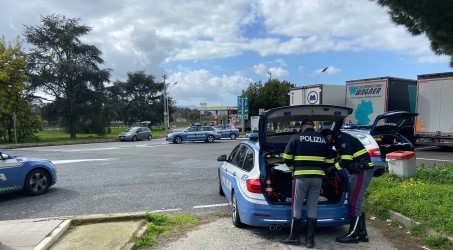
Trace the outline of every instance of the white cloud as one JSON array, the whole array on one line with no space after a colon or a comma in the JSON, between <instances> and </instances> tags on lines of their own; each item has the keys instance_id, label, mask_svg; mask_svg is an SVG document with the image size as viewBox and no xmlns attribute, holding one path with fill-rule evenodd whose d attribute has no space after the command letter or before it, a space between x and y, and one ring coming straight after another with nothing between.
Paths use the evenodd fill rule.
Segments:
<instances>
[{"instance_id":1,"label":"white cloud","mask_svg":"<svg viewBox=\"0 0 453 250\"><path fill-rule=\"evenodd\" d=\"M3 1L0 11L0 29L8 42L23 32L23 25L39 25L39 16L53 13L62 14L69 18L81 17L81 23L94 28L83 40L96 46L102 51L106 66L113 69L112 80L119 79L123 81L129 71L143 70L148 74L159 76L167 73L171 79L178 82L171 92L179 103L199 102L198 98L213 102L237 95L252 82L262 79L268 79L270 71L274 79L294 76L298 73L318 74L308 62L303 62L303 66L294 65L287 57L298 55L308 55L316 53L367 52L378 53L396 53L403 60L423 64L448 63L450 57L434 55L425 36L411 36L406 29L391 22L386 9L379 6L374 1L354 0L248 0L192 1L96 0L63 1L59 0L29 0L25 1ZM337 69L331 65L325 73L341 75L343 66L339 65ZM229 63L222 64L220 60L225 60Z\"/></svg>"}]
</instances>

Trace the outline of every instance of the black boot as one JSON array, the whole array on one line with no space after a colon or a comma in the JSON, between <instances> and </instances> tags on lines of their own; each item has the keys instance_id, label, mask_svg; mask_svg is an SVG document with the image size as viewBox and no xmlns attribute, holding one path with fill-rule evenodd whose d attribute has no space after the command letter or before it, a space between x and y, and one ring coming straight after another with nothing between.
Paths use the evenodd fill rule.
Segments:
<instances>
[{"instance_id":1,"label":"black boot","mask_svg":"<svg viewBox=\"0 0 453 250\"><path fill-rule=\"evenodd\" d=\"M358 243L359 241L359 233L358 235L360 224L361 216L352 216L350 226L347 234L340 236L336 238L336 242L343 243Z\"/></svg>"},{"instance_id":2,"label":"black boot","mask_svg":"<svg viewBox=\"0 0 453 250\"><path fill-rule=\"evenodd\" d=\"M300 245L299 237L300 233L301 219L296 219L292 218L291 225L291 232L289 237L285 240L281 240L280 242L285 244Z\"/></svg>"},{"instance_id":3,"label":"black boot","mask_svg":"<svg viewBox=\"0 0 453 250\"><path fill-rule=\"evenodd\" d=\"M314 239L316 226L317 222L317 218L311 218L307 217L307 224L305 236L306 246L308 248L313 248L315 244Z\"/></svg>"},{"instance_id":4,"label":"black boot","mask_svg":"<svg viewBox=\"0 0 453 250\"><path fill-rule=\"evenodd\" d=\"M367 232L365 223L366 217L364 212L362 212L360 219L358 235L361 242L367 242L369 241Z\"/></svg>"}]
</instances>

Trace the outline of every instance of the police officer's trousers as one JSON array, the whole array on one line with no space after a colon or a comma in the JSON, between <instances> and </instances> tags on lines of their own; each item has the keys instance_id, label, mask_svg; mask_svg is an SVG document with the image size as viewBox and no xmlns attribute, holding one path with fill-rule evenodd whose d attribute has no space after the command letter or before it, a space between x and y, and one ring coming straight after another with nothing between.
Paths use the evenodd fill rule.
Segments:
<instances>
[{"instance_id":1,"label":"police officer's trousers","mask_svg":"<svg viewBox=\"0 0 453 250\"><path fill-rule=\"evenodd\" d=\"M365 192L370 183L374 172L372 168L368 170L364 170L357 174L348 174L349 182L348 197L348 201L350 205L352 216L360 216L363 211L362 203Z\"/></svg>"},{"instance_id":2,"label":"police officer's trousers","mask_svg":"<svg viewBox=\"0 0 453 250\"><path fill-rule=\"evenodd\" d=\"M322 177L316 177L312 178L297 178L293 179L292 188L292 198L293 196L292 205L292 218L297 219L302 219L302 206L306 198L307 206L307 217L312 218L317 218L317 206L321 188L322 186Z\"/></svg>"}]
</instances>

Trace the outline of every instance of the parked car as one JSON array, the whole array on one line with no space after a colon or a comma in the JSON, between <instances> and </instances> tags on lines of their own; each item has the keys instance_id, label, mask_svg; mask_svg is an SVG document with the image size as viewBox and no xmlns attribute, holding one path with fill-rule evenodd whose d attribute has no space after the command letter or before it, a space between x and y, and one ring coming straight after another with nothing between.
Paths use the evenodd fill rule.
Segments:
<instances>
[{"instance_id":1,"label":"parked car","mask_svg":"<svg viewBox=\"0 0 453 250\"><path fill-rule=\"evenodd\" d=\"M309 118L320 124L325 121L332 124L339 123L352 112L351 108L327 105L300 105L271 109L261 114L259 127L258 140L242 141L236 146L228 156L225 154L218 157L219 194L225 196L232 208L232 222L234 226L240 227L244 225L261 226L277 229L290 226L291 216L291 205L292 173L284 163L283 155L288 139L298 130L286 130L288 124L293 124L304 119ZM342 171L334 173L327 173L323 180L323 185L318 206L318 227L345 225L349 223L350 215L346 197L348 182L346 172ZM306 204L302 209L303 219L306 214Z\"/></svg>"},{"instance_id":2,"label":"parked car","mask_svg":"<svg viewBox=\"0 0 453 250\"><path fill-rule=\"evenodd\" d=\"M221 131L222 138L229 138L235 140L240 135L239 131L240 130L233 126L235 125L227 124L222 124L215 127Z\"/></svg>"},{"instance_id":3,"label":"parked car","mask_svg":"<svg viewBox=\"0 0 453 250\"><path fill-rule=\"evenodd\" d=\"M375 176L382 175L387 170L387 166L385 162L386 156L389 153L397 151L414 151L414 147L410 140L404 136L410 126L407 124L413 124L413 119L419 114L405 111L389 111L377 116L372 126L368 130L364 129L343 129L346 127L343 127L342 131L346 132L358 138L365 146L376 165L375 170Z\"/></svg>"},{"instance_id":4,"label":"parked car","mask_svg":"<svg viewBox=\"0 0 453 250\"><path fill-rule=\"evenodd\" d=\"M211 126L191 126L181 131L171 133L166 135L166 140L173 143L178 144L182 143L184 141L200 141L213 142L221 139L221 131Z\"/></svg>"},{"instance_id":5,"label":"parked car","mask_svg":"<svg viewBox=\"0 0 453 250\"><path fill-rule=\"evenodd\" d=\"M30 195L40 195L46 193L50 187L57 182L56 168L51 161L42 159L34 159L10 155L4 152L0 152L0 194L19 191L24 191Z\"/></svg>"},{"instance_id":6,"label":"parked car","mask_svg":"<svg viewBox=\"0 0 453 250\"><path fill-rule=\"evenodd\" d=\"M151 140L152 138L152 134L151 130L147 127L132 127L119 134L119 139L122 141L129 141L146 140L144 139Z\"/></svg>"}]
</instances>

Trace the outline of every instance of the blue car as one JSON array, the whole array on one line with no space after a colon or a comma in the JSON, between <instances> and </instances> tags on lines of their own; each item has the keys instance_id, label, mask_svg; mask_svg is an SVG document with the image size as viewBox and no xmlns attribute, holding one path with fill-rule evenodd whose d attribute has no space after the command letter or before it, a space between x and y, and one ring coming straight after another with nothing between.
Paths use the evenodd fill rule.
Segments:
<instances>
[{"instance_id":1,"label":"blue car","mask_svg":"<svg viewBox=\"0 0 453 250\"><path fill-rule=\"evenodd\" d=\"M34 159L23 157L9 155L4 152L0 152L0 194L19 191L24 191L30 195L40 195L46 193L50 187L57 182L56 168L51 161L42 159Z\"/></svg>"},{"instance_id":2,"label":"blue car","mask_svg":"<svg viewBox=\"0 0 453 250\"><path fill-rule=\"evenodd\" d=\"M229 155L219 155L218 160L219 194L225 196L232 209L232 222L234 226L239 227L246 225L265 227L278 230L283 227L289 227L291 220L291 207L292 173L285 164L282 157L287 143L292 134L297 133L287 127L310 117L317 125L317 129L321 129L323 124L342 123L345 117L352 113L352 108L327 105L300 105L271 109L260 115L258 141L255 134L250 141L244 141L238 144ZM346 225L351 221L347 201L347 175L343 170L335 173L327 173L323 180L323 185L318 204L318 227ZM302 209L302 218L306 218L306 204Z\"/></svg>"},{"instance_id":3,"label":"blue car","mask_svg":"<svg viewBox=\"0 0 453 250\"><path fill-rule=\"evenodd\" d=\"M192 126L180 131L171 133L166 136L166 140L173 143L178 144L182 143L184 141L198 141L213 142L221 139L221 132L217 129L213 127L209 126Z\"/></svg>"},{"instance_id":4,"label":"blue car","mask_svg":"<svg viewBox=\"0 0 453 250\"><path fill-rule=\"evenodd\" d=\"M229 138L233 140L240 136L239 130L232 125L228 124L223 124L215 127L216 128L220 130L223 139L224 138Z\"/></svg>"}]
</instances>

